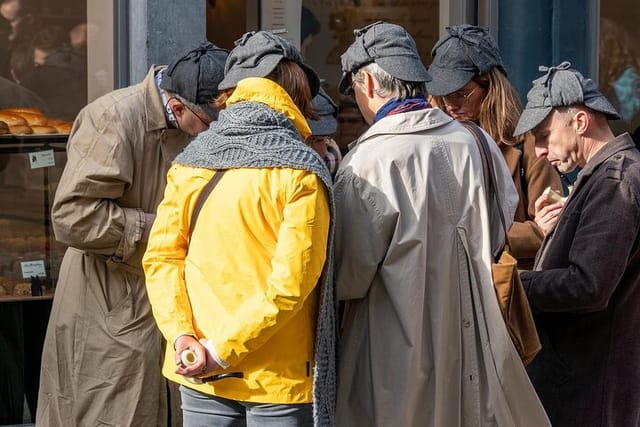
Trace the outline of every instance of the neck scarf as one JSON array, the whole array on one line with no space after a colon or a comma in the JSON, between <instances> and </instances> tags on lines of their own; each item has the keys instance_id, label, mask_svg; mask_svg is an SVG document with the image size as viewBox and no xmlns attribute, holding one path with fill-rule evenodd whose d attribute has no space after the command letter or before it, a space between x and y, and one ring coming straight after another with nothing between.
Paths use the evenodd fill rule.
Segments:
<instances>
[{"instance_id":1,"label":"neck scarf","mask_svg":"<svg viewBox=\"0 0 640 427\"><path fill-rule=\"evenodd\" d=\"M374 123L387 116L405 112L425 109L431 107L430 105L422 95L418 97L402 99L392 99L385 103L377 112L374 118Z\"/></svg>"},{"instance_id":2,"label":"neck scarf","mask_svg":"<svg viewBox=\"0 0 640 427\"><path fill-rule=\"evenodd\" d=\"M271 80L264 78L252 77L241 80L236 87L233 93L226 102L227 106L242 101L247 101L260 102L283 114L292 121L294 125L305 141L311 134L310 128L303 114L295 104L287 92L279 85Z\"/></svg>"}]
</instances>

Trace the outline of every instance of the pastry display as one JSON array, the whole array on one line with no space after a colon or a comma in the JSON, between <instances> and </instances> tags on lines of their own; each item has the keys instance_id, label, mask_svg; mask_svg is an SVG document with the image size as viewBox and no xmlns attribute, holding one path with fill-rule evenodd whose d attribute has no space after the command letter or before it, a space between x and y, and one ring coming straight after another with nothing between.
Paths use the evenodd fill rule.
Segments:
<instances>
[{"instance_id":1,"label":"pastry display","mask_svg":"<svg viewBox=\"0 0 640 427\"><path fill-rule=\"evenodd\" d=\"M27 125L9 125L9 128L10 134L20 135L24 135L33 134L33 131L31 127Z\"/></svg>"},{"instance_id":2,"label":"pastry display","mask_svg":"<svg viewBox=\"0 0 640 427\"><path fill-rule=\"evenodd\" d=\"M47 117L39 108L23 107L13 107L0 110L0 123L3 122L9 127L4 133L2 129L0 125L0 135L7 134L21 135L42 134L69 134L73 122Z\"/></svg>"},{"instance_id":3,"label":"pastry display","mask_svg":"<svg viewBox=\"0 0 640 427\"><path fill-rule=\"evenodd\" d=\"M45 125L32 125L31 127L33 134L52 134L59 133L56 127Z\"/></svg>"},{"instance_id":4,"label":"pastry display","mask_svg":"<svg viewBox=\"0 0 640 427\"><path fill-rule=\"evenodd\" d=\"M19 125L27 125L27 121L21 116L16 113L8 112L8 110L2 110L0 113L0 120L6 123L9 127Z\"/></svg>"}]
</instances>

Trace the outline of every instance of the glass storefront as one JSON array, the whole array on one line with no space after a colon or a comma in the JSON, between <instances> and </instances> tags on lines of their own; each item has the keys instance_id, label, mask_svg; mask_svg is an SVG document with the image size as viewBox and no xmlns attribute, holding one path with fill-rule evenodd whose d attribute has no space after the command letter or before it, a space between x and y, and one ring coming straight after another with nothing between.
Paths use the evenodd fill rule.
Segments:
<instances>
[{"instance_id":1,"label":"glass storefront","mask_svg":"<svg viewBox=\"0 0 640 427\"><path fill-rule=\"evenodd\" d=\"M300 2L300 14L297 22L290 24L300 27L295 29L300 36L300 48L306 60L316 71L324 82L324 87L340 108L338 130L335 139L342 148L346 150L346 145L362 133L366 126L356 106L353 98L340 95L337 88L341 75L340 56L354 40L353 30L379 20L387 20L404 26L413 36L424 62L428 65L430 58L430 50L439 37L439 0L399 0L395 1L365 0L342 1L338 0L304 0ZM272 9L280 7L286 2L289 8L297 2L216 0L208 2L208 38L214 43L227 48L233 48L233 41L240 37L245 31L265 27L259 23Z\"/></svg>"},{"instance_id":2,"label":"glass storefront","mask_svg":"<svg viewBox=\"0 0 640 427\"><path fill-rule=\"evenodd\" d=\"M612 123L615 133L629 132L635 136L636 144L640 145L640 28L638 24L640 20L640 9L636 0L609 0L600 4L599 61L599 85L604 93L613 103L623 119Z\"/></svg>"}]
</instances>

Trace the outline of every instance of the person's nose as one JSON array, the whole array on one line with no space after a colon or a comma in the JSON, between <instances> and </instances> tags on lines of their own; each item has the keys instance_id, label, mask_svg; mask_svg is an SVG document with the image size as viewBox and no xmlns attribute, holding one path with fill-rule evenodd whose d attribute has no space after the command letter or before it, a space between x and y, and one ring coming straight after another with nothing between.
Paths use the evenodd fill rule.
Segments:
<instances>
[{"instance_id":1,"label":"person's nose","mask_svg":"<svg viewBox=\"0 0 640 427\"><path fill-rule=\"evenodd\" d=\"M536 157L540 158L543 157L547 157L548 153L548 147L546 146L536 144L535 147L535 151Z\"/></svg>"}]
</instances>

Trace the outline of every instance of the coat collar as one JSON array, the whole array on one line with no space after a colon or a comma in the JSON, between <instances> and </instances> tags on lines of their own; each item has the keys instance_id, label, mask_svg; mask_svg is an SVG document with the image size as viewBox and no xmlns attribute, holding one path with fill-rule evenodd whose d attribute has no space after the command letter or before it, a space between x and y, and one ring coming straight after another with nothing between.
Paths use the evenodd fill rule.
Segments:
<instances>
[{"instance_id":1,"label":"coat collar","mask_svg":"<svg viewBox=\"0 0 640 427\"><path fill-rule=\"evenodd\" d=\"M442 126L455 120L438 108L428 108L425 109L387 116L372 125L356 140L349 145L350 151L357 145L364 143L368 140L382 134L406 134L408 130L412 133L419 132Z\"/></svg>"},{"instance_id":2,"label":"coat collar","mask_svg":"<svg viewBox=\"0 0 640 427\"><path fill-rule=\"evenodd\" d=\"M168 128L164 107L159 89L157 86L155 78L155 73L165 67L163 66L152 65L149 71L142 82L144 89L145 126L147 131L159 130Z\"/></svg>"},{"instance_id":3,"label":"coat collar","mask_svg":"<svg viewBox=\"0 0 640 427\"><path fill-rule=\"evenodd\" d=\"M630 135L625 132L605 144L585 165L578 175L578 179L574 188L578 187L579 182L585 179L593 173L601 164L621 151L625 151L631 149L635 149L635 145Z\"/></svg>"}]
</instances>

